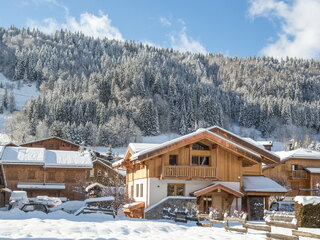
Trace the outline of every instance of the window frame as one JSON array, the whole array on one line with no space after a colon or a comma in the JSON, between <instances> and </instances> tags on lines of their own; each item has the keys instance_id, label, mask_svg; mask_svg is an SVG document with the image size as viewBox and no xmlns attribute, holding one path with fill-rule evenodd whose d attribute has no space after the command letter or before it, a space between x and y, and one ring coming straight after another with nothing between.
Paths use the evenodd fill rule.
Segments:
<instances>
[{"instance_id":1,"label":"window frame","mask_svg":"<svg viewBox=\"0 0 320 240\"><path fill-rule=\"evenodd\" d=\"M143 197L144 192L143 189L143 183L140 183L140 189L139 196L142 197Z\"/></svg>"},{"instance_id":2,"label":"window frame","mask_svg":"<svg viewBox=\"0 0 320 240\"><path fill-rule=\"evenodd\" d=\"M185 185L184 183L167 183L167 196L185 196L185 190L186 192ZM183 195L177 195L177 186L183 186ZM173 191L174 189L173 194L174 195L169 195L168 189L169 187L169 185L173 185L174 186Z\"/></svg>"},{"instance_id":3,"label":"window frame","mask_svg":"<svg viewBox=\"0 0 320 240\"><path fill-rule=\"evenodd\" d=\"M192 155L192 157L191 162L193 166L210 166L210 156L206 156ZM208 158L208 164L201 164L201 158ZM194 161L194 158L197 158L197 162L195 165Z\"/></svg>"},{"instance_id":4,"label":"window frame","mask_svg":"<svg viewBox=\"0 0 320 240\"><path fill-rule=\"evenodd\" d=\"M135 197L138 198L139 196L139 191L140 185L138 184L136 184L135 191Z\"/></svg>"}]
</instances>

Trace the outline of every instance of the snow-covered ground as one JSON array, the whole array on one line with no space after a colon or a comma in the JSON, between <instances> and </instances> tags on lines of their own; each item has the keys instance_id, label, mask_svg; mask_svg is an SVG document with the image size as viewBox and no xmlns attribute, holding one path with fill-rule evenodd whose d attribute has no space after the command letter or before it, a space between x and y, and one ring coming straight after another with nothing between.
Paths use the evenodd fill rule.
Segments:
<instances>
[{"instance_id":1,"label":"snow-covered ground","mask_svg":"<svg viewBox=\"0 0 320 240\"><path fill-rule=\"evenodd\" d=\"M167 240L176 239L191 240L195 239L199 240L218 239L236 239L250 239L254 240L265 239L265 235L260 232L253 232L248 234L244 234L231 232L226 232L223 227L206 228L196 226L194 222L185 224L159 220L155 221L124 218L114 219L102 214L95 214L75 216L59 211L48 214L37 212L24 213L19 210L14 209L8 212L6 211L0 211L0 239L94 239L133 240L148 239Z\"/></svg>"},{"instance_id":2,"label":"snow-covered ground","mask_svg":"<svg viewBox=\"0 0 320 240\"><path fill-rule=\"evenodd\" d=\"M39 92L36 87L36 83L30 84L21 84L20 89L18 89L18 82L11 81L6 78L1 72L0 75L0 82L2 85L4 87L8 85L12 86L13 89L8 89L8 93L9 95L11 91L15 97L16 107L18 110L22 108L27 102L28 100L32 98L36 98L38 96ZM0 114L0 129L4 128L3 124L5 119L10 117L10 113L6 111L4 114ZM4 94L6 88L0 88L0 93L1 99Z\"/></svg>"}]
</instances>

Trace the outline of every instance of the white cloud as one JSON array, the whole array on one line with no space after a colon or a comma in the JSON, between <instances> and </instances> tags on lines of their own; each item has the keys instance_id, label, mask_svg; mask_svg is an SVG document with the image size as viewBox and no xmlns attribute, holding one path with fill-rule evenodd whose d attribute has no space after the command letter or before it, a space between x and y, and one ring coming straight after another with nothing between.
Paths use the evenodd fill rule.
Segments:
<instances>
[{"instance_id":1,"label":"white cloud","mask_svg":"<svg viewBox=\"0 0 320 240\"><path fill-rule=\"evenodd\" d=\"M177 34L171 34L169 35L172 48L179 51L186 52L186 51L194 53L205 53L207 52L205 48L200 42L195 40L186 34L186 27L184 26L181 31Z\"/></svg>"},{"instance_id":2,"label":"white cloud","mask_svg":"<svg viewBox=\"0 0 320 240\"><path fill-rule=\"evenodd\" d=\"M276 19L280 21L281 30L278 34L278 39L264 47L261 51L262 55L272 56L278 58L282 58L287 56L291 57L306 58L320 58L320 0L294 0L289 3L288 1L270 0L250 0L250 4L249 15L252 17L257 17L262 16L272 20Z\"/></svg>"},{"instance_id":3,"label":"white cloud","mask_svg":"<svg viewBox=\"0 0 320 240\"><path fill-rule=\"evenodd\" d=\"M163 17L160 17L160 21L161 25L167 27L167 26L171 26L172 25L171 21L167 18Z\"/></svg>"},{"instance_id":4,"label":"white cloud","mask_svg":"<svg viewBox=\"0 0 320 240\"><path fill-rule=\"evenodd\" d=\"M100 12L99 16L94 15L89 13L82 13L78 22L75 17L69 16L66 14L65 19L65 23L58 23L55 18L47 18L40 22L30 19L27 20L27 26L31 28L37 28L42 31L48 34L52 34L59 29L66 29L72 32L82 32L83 34L97 38L102 38L106 37L109 39L114 39L123 41L124 39L118 28L112 26L110 18L106 15ZM69 10L66 7L66 13Z\"/></svg>"}]
</instances>

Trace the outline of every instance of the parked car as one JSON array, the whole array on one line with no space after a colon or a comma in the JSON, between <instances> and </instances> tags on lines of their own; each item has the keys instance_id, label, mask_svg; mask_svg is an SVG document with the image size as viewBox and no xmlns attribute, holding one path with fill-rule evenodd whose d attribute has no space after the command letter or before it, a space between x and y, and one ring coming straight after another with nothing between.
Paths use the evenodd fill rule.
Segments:
<instances>
[{"instance_id":1,"label":"parked car","mask_svg":"<svg viewBox=\"0 0 320 240\"><path fill-rule=\"evenodd\" d=\"M29 203L29 200L28 200L26 191L15 191L11 192L11 195L9 199L9 210L13 208L20 208L25 204Z\"/></svg>"},{"instance_id":2,"label":"parked car","mask_svg":"<svg viewBox=\"0 0 320 240\"><path fill-rule=\"evenodd\" d=\"M20 209L25 212L40 211L46 213L50 212L49 211L48 207L44 204L38 203L28 203L30 204L26 204Z\"/></svg>"},{"instance_id":3,"label":"parked car","mask_svg":"<svg viewBox=\"0 0 320 240\"><path fill-rule=\"evenodd\" d=\"M288 212L294 212L294 201L276 201L278 202L273 202L270 206L270 211Z\"/></svg>"},{"instance_id":4,"label":"parked car","mask_svg":"<svg viewBox=\"0 0 320 240\"><path fill-rule=\"evenodd\" d=\"M61 204L62 203L61 199L54 197L42 196L38 196L35 198L30 199L30 201L36 203L40 203L44 204L49 208L55 207Z\"/></svg>"}]
</instances>

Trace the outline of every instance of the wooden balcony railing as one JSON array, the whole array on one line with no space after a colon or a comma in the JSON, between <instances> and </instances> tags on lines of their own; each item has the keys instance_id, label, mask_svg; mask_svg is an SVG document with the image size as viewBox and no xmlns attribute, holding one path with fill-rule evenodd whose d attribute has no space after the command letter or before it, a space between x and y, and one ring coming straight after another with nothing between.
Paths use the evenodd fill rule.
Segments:
<instances>
[{"instance_id":1,"label":"wooden balcony railing","mask_svg":"<svg viewBox=\"0 0 320 240\"><path fill-rule=\"evenodd\" d=\"M292 178L295 179L306 179L307 177L307 172L304 170L296 170L292 171Z\"/></svg>"},{"instance_id":2,"label":"wooden balcony railing","mask_svg":"<svg viewBox=\"0 0 320 240\"><path fill-rule=\"evenodd\" d=\"M168 177L187 178L216 178L215 169L214 167L198 166L164 166L163 173L163 177Z\"/></svg>"}]
</instances>

